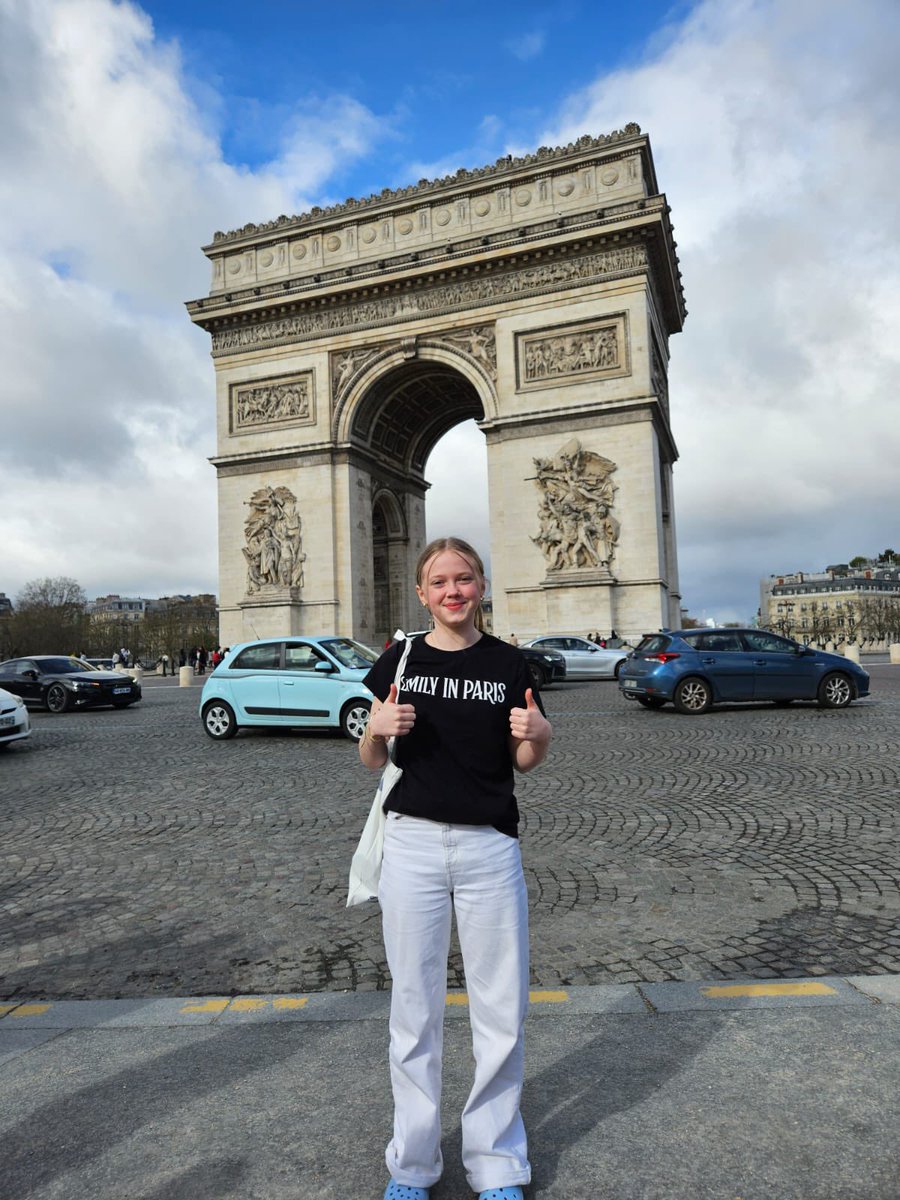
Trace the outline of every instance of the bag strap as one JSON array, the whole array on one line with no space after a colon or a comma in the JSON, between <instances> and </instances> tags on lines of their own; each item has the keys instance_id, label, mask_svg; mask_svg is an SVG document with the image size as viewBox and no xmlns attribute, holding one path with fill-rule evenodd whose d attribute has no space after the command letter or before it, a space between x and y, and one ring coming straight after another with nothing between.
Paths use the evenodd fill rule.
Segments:
<instances>
[{"instance_id":1,"label":"bag strap","mask_svg":"<svg viewBox=\"0 0 900 1200\"><path fill-rule=\"evenodd\" d=\"M398 663L394 679L394 683L398 690L409 655L414 637L405 634L402 630L398 629L394 636L396 640L404 640L405 644ZM387 742L388 761L395 762L395 756L396 736L391 736Z\"/></svg>"}]
</instances>

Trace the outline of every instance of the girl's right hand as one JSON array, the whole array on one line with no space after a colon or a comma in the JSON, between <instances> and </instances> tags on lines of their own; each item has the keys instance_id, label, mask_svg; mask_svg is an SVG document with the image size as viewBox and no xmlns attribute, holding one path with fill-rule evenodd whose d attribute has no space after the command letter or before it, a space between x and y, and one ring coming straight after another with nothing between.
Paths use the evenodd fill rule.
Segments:
<instances>
[{"instance_id":1,"label":"girl's right hand","mask_svg":"<svg viewBox=\"0 0 900 1200\"><path fill-rule=\"evenodd\" d=\"M376 700L373 704L369 722L369 728L373 736L384 738L395 736L404 736L409 733L415 722L415 707L411 704L397 704L398 690L396 684L391 683L389 694L383 704Z\"/></svg>"}]
</instances>

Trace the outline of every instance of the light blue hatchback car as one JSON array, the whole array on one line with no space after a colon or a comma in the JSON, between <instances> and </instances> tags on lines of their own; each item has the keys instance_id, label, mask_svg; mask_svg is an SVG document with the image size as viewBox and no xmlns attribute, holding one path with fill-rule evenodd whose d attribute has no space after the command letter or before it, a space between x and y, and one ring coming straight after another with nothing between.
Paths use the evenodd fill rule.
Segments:
<instances>
[{"instance_id":1,"label":"light blue hatchback car","mask_svg":"<svg viewBox=\"0 0 900 1200\"><path fill-rule=\"evenodd\" d=\"M206 733L216 741L233 737L241 727L270 726L313 728L339 728L350 740L359 741L366 729L373 695L361 682L377 658L373 651L355 640L341 637L288 637L241 644L234 646L204 684L199 712Z\"/></svg>"}]
</instances>

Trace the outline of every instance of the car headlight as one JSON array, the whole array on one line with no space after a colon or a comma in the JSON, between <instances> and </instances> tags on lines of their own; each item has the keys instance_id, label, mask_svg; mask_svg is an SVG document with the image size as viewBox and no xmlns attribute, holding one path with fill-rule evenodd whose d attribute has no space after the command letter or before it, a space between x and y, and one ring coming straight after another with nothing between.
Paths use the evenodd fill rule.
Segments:
<instances>
[{"instance_id":1,"label":"car headlight","mask_svg":"<svg viewBox=\"0 0 900 1200\"><path fill-rule=\"evenodd\" d=\"M85 690L93 688L97 688L101 686L100 684L94 682L82 681L74 681L72 685L75 690Z\"/></svg>"},{"instance_id":2,"label":"car headlight","mask_svg":"<svg viewBox=\"0 0 900 1200\"><path fill-rule=\"evenodd\" d=\"M24 700L20 697L16 696L15 701L16 707L20 707L24 708L25 704Z\"/></svg>"},{"instance_id":3,"label":"car headlight","mask_svg":"<svg viewBox=\"0 0 900 1200\"><path fill-rule=\"evenodd\" d=\"M545 653L542 657L545 662L552 664L555 660L553 656Z\"/></svg>"}]
</instances>

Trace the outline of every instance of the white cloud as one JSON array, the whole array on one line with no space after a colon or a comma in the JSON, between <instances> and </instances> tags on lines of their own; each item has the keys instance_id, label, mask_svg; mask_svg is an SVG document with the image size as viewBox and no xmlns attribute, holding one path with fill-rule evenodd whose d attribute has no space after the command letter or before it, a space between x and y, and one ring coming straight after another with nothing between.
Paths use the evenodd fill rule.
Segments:
<instances>
[{"instance_id":1,"label":"white cloud","mask_svg":"<svg viewBox=\"0 0 900 1200\"><path fill-rule=\"evenodd\" d=\"M205 459L214 452L214 388L207 336L190 325L181 301L207 291L209 270L200 249L216 230L307 208L333 171L367 152L391 128L351 97L305 97L283 121L278 157L255 171L225 161L210 114L198 111L182 77L178 47L157 42L149 17L137 5L106 0L0 0L0 107L0 201L5 216L0 229L0 355L4 364L4 419L0 450L0 501L5 515L0 564L0 588L13 595L30 577L71 574L92 594L109 590L149 594L216 588L215 476Z\"/></svg>"},{"instance_id":2,"label":"white cloud","mask_svg":"<svg viewBox=\"0 0 900 1200\"><path fill-rule=\"evenodd\" d=\"M546 39L543 30L535 30L517 36L504 42L504 47L515 57L524 62L528 62L539 56L543 49Z\"/></svg>"},{"instance_id":3,"label":"white cloud","mask_svg":"<svg viewBox=\"0 0 900 1200\"><path fill-rule=\"evenodd\" d=\"M686 601L724 617L755 612L758 576L795 567L815 568L896 543L900 485L900 428L895 409L900 376L900 211L896 203L896 164L900 157L900 83L895 66L900 10L892 0L865 0L850 7L839 0L709 0L699 5L649 62L601 78L569 99L539 141L554 144L637 120L652 138L659 180L672 206L689 314L684 333L673 339L670 378L675 436L681 451L675 494Z\"/></svg>"}]
</instances>

